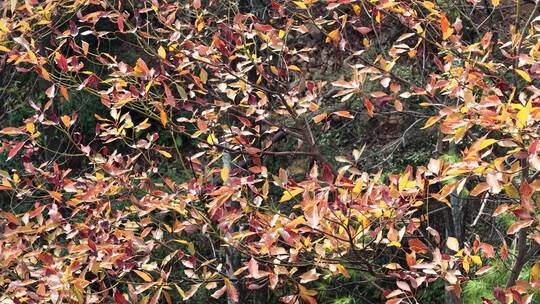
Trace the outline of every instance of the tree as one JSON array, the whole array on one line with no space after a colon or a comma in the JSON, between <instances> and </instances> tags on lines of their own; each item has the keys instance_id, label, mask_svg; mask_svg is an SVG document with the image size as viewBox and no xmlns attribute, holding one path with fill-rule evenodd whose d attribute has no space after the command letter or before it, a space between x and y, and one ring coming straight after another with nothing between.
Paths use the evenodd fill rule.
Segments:
<instances>
[{"instance_id":1,"label":"tree","mask_svg":"<svg viewBox=\"0 0 540 304\"><path fill-rule=\"evenodd\" d=\"M255 13L244 11L246 3L231 1L204 1L11 0L2 2L4 15L0 22L0 46L5 66L37 81L28 104L32 112L15 124L2 126L0 151L4 152L0 248L2 301L15 303L82 302L149 303L187 301L201 294L231 302L261 301L263 289L284 303L317 303L315 283L331 276L366 283L390 304L416 302L424 289L443 281L454 302L461 296L462 285L490 271L493 265L510 265L505 285L495 286L491 297L477 300L486 303L531 303L540 279L539 157L539 91L536 85L539 53L537 3L502 4L495 0L465 4L418 1L269 1L266 7L258 0ZM362 172L363 149L352 149L345 155L333 155L321 150L321 137L336 124L387 115L389 111L425 118L423 130L439 125L439 154L456 154L455 158L435 157L422 166L408 166L401 172ZM330 64L341 64L347 72L345 79L319 80L309 71L312 64L319 70ZM309 159L309 171L293 177L287 169L291 159ZM512 25L497 32L496 18L515 15ZM511 218L505 232L490 215ZM331 63L314 58L322 49L331 54ZM71 107L80 96L88 98L77 112ZM449 221L443 223L440 210L447 212ZM414 73L401 72L408 65Z\"/></svg>"}]
</instances>

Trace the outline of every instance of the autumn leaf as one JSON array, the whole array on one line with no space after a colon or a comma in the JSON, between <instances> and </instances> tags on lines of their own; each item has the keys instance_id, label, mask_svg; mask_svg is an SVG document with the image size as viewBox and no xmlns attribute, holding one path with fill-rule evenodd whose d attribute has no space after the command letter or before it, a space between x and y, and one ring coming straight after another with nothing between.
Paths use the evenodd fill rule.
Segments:
<instances>
[{"instance_id":1,"label":"autumn leaf","mask_svg":"<svg viewBox=\"0 0 540 304\"><path fill-rule=\"evenodd\" d=\"M65 127L69 129L71 126L71 118L67 115L63 115L61 118L61 120Z\"/></svg>"},{"instance_id":2,"label":"autumn leaf","mask_svg":"<svg viewBox=\"0 0 540 304\"><path fill-rule=\"evenodd\" d=\"M218 143L218 141L214 133L210 133L207 138L207 143L211 145L214 145Z\"/></svg>"},{"instance_id":3,"label":"autumn leaf","mask_svg":"<svg viewBox=\"0 0 540 304\"><path fill-rule=\"evenodd\" d=\"M171 158L172 156L169 152L162 150L158 150L158 152L162 155L167 158Z\"/></svg>"},{"instance_id":4,"label":"autumn leaf","mask_svg":"<svg viewBox=\"0 0 540 304\"><path fill-rule=\"evenodd\" d=\"M528 227L532 225L534 221L535 220L529 220L525 221L518 221L511 224L507 231L507 234L511 235L516 233L523 229Z\"/></svg>"},{"instance_id":5,"label":"autumn leaf","mask_svg":"<svg viewBox=\"0 0 540 304\"><path fill-rule=\"evenodd\" d=\"M13 135L25 134L24 133L24 132L21 128L7 127L1 130L0 129L0 134Z\"/></svg>"},{"instance_id":6,"label":"autumn leaf","mask_svg":"<svg viewBox=\"0 0 540 304\"><path fill-rule=\"evenodd\" d=\"M448 237L446 243L447 247L452 250L456 252L459 251L459 241L454 237Z\"/></svg>"},{"instance_id":7,"label":"autumn leaf","mask_svg":"<svg viewBox=\"0 0 540 304\"><path fill-rule=\"evenodd\" d=\"M338 28L328 33L327 36L328 36L326 42L331 42L335 44L337 44L340 42L341 38L341 34Z\"/></svg>"},{"instance_id":8,"label":"autumn leaf","mask_svg":"<svg viewBox=\"0 0 540 304\"><path fill-rule=\"evenodd\" d=\"M192 297L195 294L202 284L198 283L199 284L193 284L188 291L184 292L183 291L183 295L181 295L183 300L186 301ZM178 287L177 289L179 289Z\"/></svg>"},{"instance_id":9,"label":"autumn leaf","mask_svg":"<svg viewBox=\"0 0 540 304\"><path fill-rule=\"evenodd\" d=\"M306 283L317 280L319 278L320 274L316 272L316 270L315 268L311 269L311 270L300 275L300 283Z\"/></svg>"},{"instance_id":10,"label":"autumn leaf","mask_svg":"<svg viewBox=\"0 0 540 304\"><path fill-rule=\"evenodd\" d=\"M531 82L532 80L530 76L526 71L518 69L515 69L516 73L522 77L522 78L528 82Z\"/></svg>"},{"instance_id":11,"label":"autumn leaf","mask_svg":"<svg viewBox=\"0 0 540 304\"><path fill-rule=\"evenodd\" d=\"M129 303L125 298L123 294L118 291L118 289L115 289L114 292L113 297L116 304L129 304Z\"/></svg>"},{"instance_id":12,"label":"autumn leaf","mask_svg":"<svg viewBox=\"0 0 540 304\"><path fill-rule=\"evenodd\" d=\"M160 46L158 49L158 56L162 59L166 59L166 52L164 48L162 47L164 46Z\"/></svg>"},{"instance_id":13,"label":"autumn leaf","mask_svg":"<svg viewBox=\"0 0 540 304\"><path fill-rule=\"evenodd\" d=\"M536 261L531 268L530 273L530 281L533 282L538 281L540 278L540 261Z\"/></svg>"},{"instance_id":14,"label":"autumn leaf","mask_svg":"<svg viewBox=\"0 0 540 304\"><path fill-rule=\"evenodd\" d=\"M227 296L228 294L229 299L236 303L239 301L239 296L238 292L236 288L232 282L226 278L224 280L227 291Z\"/></svg>"},{"instance_id":15,"label":"autumn leaf","mask_svg":"<svg viewBox=\"0 0 540 304\"><path fill-rule=\"evenodd\" d=\"M516 116L516 125L518 129L522 129L526 127L527 125L527 121L532 110L532 103L529 101L526 106L521 108L518 112Z\"/></svg>"},{"instance_id":16,"label":"autumn leaf","mask_svg":"<svg viewBox=\"0 0 540 304\"><path fill-rule=\"evenodd\" d=\"M299 187L295 187L297 188L294 188L287 190L284 191L282 196L280 200L278 201L281 203L286 202L290 200L296 196L304 191L304 189Z\"/></svg>"},{"instance_id":17,"label":"autumn leaf","mask_svg":"<svg viewBox=\"0 0 540 304\"><path fill-rule=\"evenodd\" d=\"M422 129L426 129L430 127L440 120L440 117L438 116L431 116L426 122L422 128Z\"/></svg>"},{"instance_id":18,"label":"autumn leaf","mask_svg":"<svg viewBox=\"0 0 540 304\"><path fill-rule=\"evenodd\" d=\"M225 165L226 166L223 166L220 172L221 180L222 178L223 183L226 183L229 178L229 171L230 171L229 167Z\"/></svg>"},{"instance_id":19,"label":"autumn leaf","mask_svg":"<svg viewBox=\"0 0 540 304\"><path fill-rule=\"evenodd\" d=\"M364 98L364 105L365 107L368 112L369 117L373 117L374 115L374 107L370 100L368 98Z\"/></svg>"},{"instance_id":20,"label":"autumn leaf","mask_svg":"<svg viewBox=\"0 0 540 304\"><path fill-rule=\"evenodd\" d=\"M19 142L12 147L9 151L8 153L7 160L9 160L13 158L19 151L24 145L27 142L25 141L21 142Z\"/></svg>"},{"instance_id":21,"label":"autumn leaf","mask_svg":"<svg viewBox=\"0 0 540 304\"><path fill-rule=\"evenodd\" d=\"M307 9L307 7L305 3L303 2L305 1L293 1L294 4L298 7L302 9Z\"/></svg>"},{"instance_id":22,"label":"autumn leaf","mask_svg":"<svg viewBox=\"0 0 540 304\"><path fill-rule=\"evenodd\" d=\"M166 128L168 121L168 116L165 110L164 109L160 109L160 120L164 128L165 126Z\"/></svg>"},{"instance_id":23,"label":"autumn leaf","mask_svg":"<svg viewBox=\"0 0 540 304\"><path fill-rule=\"evenodd\" d=\"M250 277L257 279L260 275L259 274L259 267L257 261L252 257L248 263L248 269Z\"/></svg>"},{"instance_id":24,"label":"autumn leaf","mask_svg":"<svg viewBox=\"0 0 540 304\"><path fill-rule=\"evenodd\" d=\"M336 111L336 112L331 113L337 116L346 118L353 119L354 117L355 116L351 115L349 111Z\"/></svg>"},{"instance_id":25,"label":"autumn leaf","mask_svg":"<svg viewBox=\"0 0 540 304\"><path fill-rule=\"evenodd\" d=\"M442 15L440 21L440 26L443 37L443 40L445 40L449 38L452 34L453 33L453 29L451 28L448 20L446 16L444 15Z\"/></svg>"},{"instance_id":26,"label":"autumn leaf","mask_svg":"<svg viewBox=\"0 0 540 304\"><path fill-rule=\"evenodd\" d=\"M324 113L319 114L314 117L313 116L313 121L317 124L324 120L328 117L328 115L325 111Z\"/></svg>"},{"instance_id":27,"label":"autumn leaf","mask_svg":"<svg viewBox=\"0 0 540 304\"><path fill-rule=\"evenodd\" d=\"M145 272L137 270L133 270L134 272L146 282L152 282L153 280L151 276Z\"/></svg>"}]
</instances>

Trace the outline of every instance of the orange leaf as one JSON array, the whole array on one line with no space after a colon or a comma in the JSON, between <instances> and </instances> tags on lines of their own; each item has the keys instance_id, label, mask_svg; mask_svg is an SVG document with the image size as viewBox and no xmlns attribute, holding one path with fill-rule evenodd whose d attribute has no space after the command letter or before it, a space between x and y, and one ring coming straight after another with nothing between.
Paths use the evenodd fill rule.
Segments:
<instances>
[{"instance_id":1,"label":"orange leaf","mask_svg":"<svg viewBox=\"0 0 540 304\"><path fill-rule=\"evenodd\" d=\"M443 36L443 40L445 40L452 34L452 30L450 27L449 21L448 20L445 15L443 15L440 20L440 24L441 30Z\"/></svg>"},{"instance_id":2,"label":"orange leaf","mask_svg":"<svg viewBox=\"0 0 540 304\"><path fill-rule=\"evenodd\" d=\"M167 125L168 117L166 112L162 109L160 109L160 120L163 126L166 127Z\"/></svg>"},{"instance_id":3,"label":"orange leaf","mask_svg":"<svg viewBox=\"0 0 540 304\"><path fill-rule=\"evenodd\" d=\"M71 118L67 115L63 115L61 118L62 121L65 127L69 129L69 128L71 124Z\"/></svg>"},{"instance_id":4,"label":"orange leaf","mask_svg":"<svg viewBox=\"0 0 540 304\"><path fill-rule=\"evenodd\" d=\"M374 111L373 113L374 108L373 104L371 102L368 98L364 98L364 106L365 106L369 116L372 117L374 116Z\"/></svg>"},{"instance_id":5,"label":"orange leaf","mask_svg":"<svg viewBox=\"0 0 540 304\"><path fill-rule=\"evenodd\" d=\"M335 111L337 112L333 112L333 114L338 115L336 116L352 119L355 117L352 115L351 115L349 111Z\"/></svg>"},{"instance_id":6,"label":"orange leaf","mask_svg":"<svg viewBox=\"0 0 540 304\"><path fill-rule=\"evenodd\" d=\"M327 115L326 111L325 113L323 113L316 115L313 119L313 121L317 124L326 119L328 115Z\"/></svg>"},{"instance_id":7,"label":"orange leaf","mask_svg":"<svg viewBox=\"0 0 540 304\"><path fill-rule=\"evenodd\" d=\"M328 32L328 37L326 41L328 42L332 42L336 44L338 44L339 43L341 39L341 35L339 29L339 28L335 30L334 30L329 33Z\"/></svg>"}]
</instances>

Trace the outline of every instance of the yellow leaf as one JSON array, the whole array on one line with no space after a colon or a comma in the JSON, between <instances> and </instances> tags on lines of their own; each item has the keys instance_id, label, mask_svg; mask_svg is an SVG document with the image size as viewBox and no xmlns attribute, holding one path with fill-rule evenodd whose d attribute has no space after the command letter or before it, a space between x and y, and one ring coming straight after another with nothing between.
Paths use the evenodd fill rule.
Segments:
<instances>
[{"instance_id":1,"label":"yellow leaf","mask_svg":"<svg viewBox=\"0 0 540 304\"><path fill-rule=\"evenodd\" d=\"M401 248L401 243L397 241L392 241L394 242L391 242L386 246L390 247L394 247Z\"/></svg>"},{"instance_id":2,"label":"yellow leaf","mask_svg":"<svg viewBox=\"0 0 540 304\"><path fill-rule=\"evenodd\" d=\"M350 278L351 277L347 270L343 265L339 264L337 264L336 267L338 271L339 272L344 276L347 278Z\"/></svg>"},{"instance_id":3,"label":"yellow leaf","mask_svg":"<svg viewBox=\"0 0 540 304\"><path fill-rule=\"evenodd\" d=\"M26 124L26 130L31 134L33 134L35 131L35 125L31 122L27 123Z\"/></svg>"},{"instance_id":4,"label":"yellow leaf","mask_svg":"<svg viewBox=\"0 0 540 304\"><path fill-rule=\"evenodd\" d=\"M532 105L530 101L529 101L526 107L523 107L517 114L516 119L516 125L518 129L521 129L527 126L527 121L530 113L532 109Z\"/></svg>"},{"instance_id":5,"label":"yellow leaf","mask_svg":"<svg viewBox=\"0 0 540 304\"><path fill-rule=\"evenodd\" d=\"M357 194L361 192L363 186L363 182L360 178L353 188L352 191L355 194Z\"/></svg>"},{"instance_id":6,"label":"yellow leaf","mask_svg":"<svg viewBox=\"0 0 540 304\"><path fill-rule=\"evenodd\" d=\"M208 144L213 145L215 145L217 143L217 139L214 133L211 133L207 138L207 140Z\"/></svg>"},{"instance_id":7,"label":"yellow leaf","mask_svg":"<svg viewBox=\"0 0 540 304\"><path fill-rule=\"evenodd\" d=\"M163 156L167 158L171 158L172 156L169 152L161 150L158 150L159 153L163 155Z\"/></svg>"},{"instance_id":8,"label":"yellow leaf","mask_svg":"<svg viewBox=\"0 0 540 304\"><path fill-rule=\"evenodd\" d=\"M161 59L165 59L166 57L166 52L165 50L161 45L158 50L158 55Z\"/></svg>"},{"instance_id":9,"label":"yellow leaf","mask_svg":"<svg viewBox=\"0 0 540 304\"><path fill-rule=\"evenodd\" d=\"M440 117L438 116L433 116L428 119L425 124L421 129L426 129L430 127L440 120Z\"/></svg>"},{"instance_id":10,"label":"yellow leaf","mask_svg":"<svg viewBox=\"0 0 540 304\"><path fill-rule=\"evenodd\" d=\"M474 147L478 150L482 150L496 143L496 140L494 139L480 139L477 143L478 146L476 147ZM476 146L476 144L474 145Z\"/></svg>"},{"instance_id":11,"label":"yellow leaf","mask_svg":"<svg viewBox=\"0 0 540 304\"><path fill-rule=\"evenodd\" d=\"M525 80L528 82L531 82L532 80L529 74L525 71L518 69L514 70Z\"/></svg>"},{"instance_id":12,"label":"yellow leaf","mask_svg":"<svg viewBox=\"0 0 540 304\"><path fill-rule=\"evenodd\" d=\"M530 276L530 280L533 281L538 281L536 280L540 279L540 261L538 261L534 263L535 264L531 267Z\"/></svg>"},{"instance_id":13,"label":"yellow leaf","mask_svg":"<svg viewBox=\"0 0 540 304\"><path fill-rule=\"evenodd\" d=\"M353 11L354 11L356 15L360 15L361 11L361 10L360 6L355 4L354 6L353 4Z\"/></svg>"},{"instance_id":14,"label":"yellow leaf","mask_svg":"<svg viewBox=\"0 0 540 304\"><path fill-rule=\"evenodd\" d=\"M229 172L230 170L228 166L223 166L223 168L221 170L220 175L223 182L226 183L229 177Z\"/></svg>"},{"instance_id":15,"label":"yellow leaf","mask_svg":"<svg viewBox=\"0 0 540 304\"><path fill-rule=\"evenodd\" d=\"M203 69L202 68L199 76L201 80L202 83L206 84L206 83L208 79L208 73Z\"/></svg>"},{"instance_id":16,"label":"yellow leaf","mask_svg":"<svg viewBox=\"0 0 540 304\"><path fill-rule=\"evenodd\" d=\"M271 72L276 75L279 75L279 71L275 66L271 65L270 68Z\"/></svg>"},{"instance_id":17,"label":"yellow leaf","mask_svg":"<svg viewBox=\"0 0 540 304\"><path fill-rule=\"evenodd\" d=\"M298 66L294 65L289 65L288 67L289 69L294 71L301 72L301 70Z\"/></svg>"},{"instance_id":18,"label":"yellow leaf","mask_svg":"<svg viewBox=\"0 0 540 304\"><path fill-rule=\"evenodd\" d=\"M474 264L475 264L481 267L482 265L482 261L480 257L476 255L472 256L471 257L471 258Z\"/></svg>"},{"instance_id":19,"label":"yellow leaf","mask_svg":"<svg viewBox=\"0 0 540 304\"><path fill-rule=\"evenodd\" d=\"M151 282L153 281L152 277L148 274L142 271L136 270L133 271L146 282Z\"/></svg>"},{"instance_id":20,"label":"yellow leaf","mask_svg":"<svg viewBox=\"0 0 540 304\"><path fill-rule=\"evenodd\" d=\"M302 1L294 1L293 3L299 7L299 8L303 9L307 9L307 8L306 4Z\"/></svg>"},{"instance_id":21,"label":"yellow leaf","mask_svg":"<svg viewBox=\"0 0 540 304\"><path fill-rule=\"evenodd\" d=\"M495 7L497 7L499 5L500 1L501 0L491 0L492 5Z\"/></svg>"},{"instance_id":22,"label":"yellow leaf","mask_svg":"<svg viewBox=\"0 0 540 304\"><path fill-rule=\"evenodd\" d=\"M304 191L304 189L299 187L295 187L290 190L286 190L283 194L279 202L282 203L282 202L286 202L290 200L296 196Z\"/></svg>"},{"instance_id":23,"label":"yellow leaf","mask_svg":"<svg viewBox=\"0 0 540 304\"><path fill-rule=\"evenodd\" d=\"M2 186L9 188L12 188L12 186L10 182L5 178L3 178L2 181Z\"/></svg>"},{"instance_id":24,"label":"yellow leaf","mask_svg":"<svg viewBox=\"0 0 540 304\"><path fill-rule=\"evenodd\" d=\"M456 252L459 251L459 241L454 237L448 237L447 241L446 242L447 247L452 250Z\"/></svg>"},{"instance_id":25,"label":"yellow leaf","mask_svg":"<svg viewBox=\"0 0 540 304\"><path fill-rule=\"evenodd\" d=\"M160 109L160 120L163 126L166 127L168 119L167 114L163 109Z\"/></svg>"}]
</instances>

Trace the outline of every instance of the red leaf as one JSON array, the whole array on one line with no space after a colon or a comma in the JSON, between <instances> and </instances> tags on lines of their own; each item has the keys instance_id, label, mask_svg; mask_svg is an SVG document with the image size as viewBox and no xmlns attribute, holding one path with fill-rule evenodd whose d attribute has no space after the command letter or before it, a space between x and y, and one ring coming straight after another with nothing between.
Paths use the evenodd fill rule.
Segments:
<instances>
[{"instance_id":1,"label":"red leaf","mask_svg":"<svg viewBox=\"0 0 540 304\"><path fill-rule=\"evenodd\" d=\"M118 18L117 22L117 26L120 32L124 32L124 20L122 15L121 14Z\"/></svg>"},{"instance_id":2,"label":"red leaf","mask_svg":"<svg viewBox=\"0 0 540 304\"><path fill-rule=\"evenodd\" d=\"M322 176L324 181L330 184L333 184L334 179L334 175L332 172L332 170L329 164L325 163L324 162L322 170L323 172Z\"/></svg>"},{"instance_id":3,"label":"red leaf","mask_svg":"<svg viewBox=\"0 0 540 304\"><path fill-rule=\"evenodd\" d=\"M508 258L508 250L507 246L506 241L503 240L503 243L501 247L500 252L501 257L505 262Z\"/></svg>"},{"instance_id":4,"label":"red leaf","mask_svg":"<svg viewBox=\"0 0 540 304\"><path fill-rule=\"evenodd\" d=\"M24 145L26 142L25 140L24 142L20 142L18 143L9 151L7 159L8 160L12 159Z\"/></svg>"},{"instance_id":5,"label":"red leaf","mask_svg":"<svg viewBox=\"0 0 540 304\"><path fill-rule=\"evenodd\" d=\"M39 260L46 266L51 266L54 262L52 255L46 252L43 252L38 255Z\"/></svg>"},{"instance_id":6,"label":"red leaf","mask_svg":"<svg viewBox=\"0 0 540 304\"><path fill-rule=\"evenodd\" d=\"M201 1L199 0L194 0L193 3L194 8L196 9L200 9L201 7Z\"/></svg>"},{"instance_id":7,"label":"red leaf","mask_svg":"<svg viewBox=\"0 0 540 304\"><path fill-rule=\"evenodd\" d=\"M125 298L122 293L120 293L116 288L113 295L115 303L120 304L129 304Z\"/></svg>"}]
</instances>

